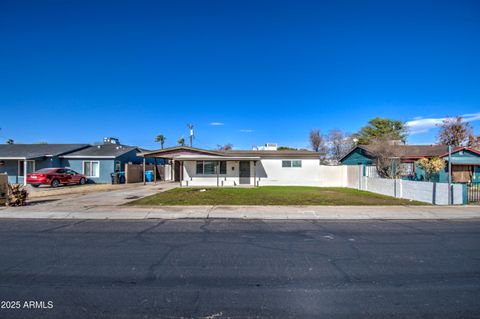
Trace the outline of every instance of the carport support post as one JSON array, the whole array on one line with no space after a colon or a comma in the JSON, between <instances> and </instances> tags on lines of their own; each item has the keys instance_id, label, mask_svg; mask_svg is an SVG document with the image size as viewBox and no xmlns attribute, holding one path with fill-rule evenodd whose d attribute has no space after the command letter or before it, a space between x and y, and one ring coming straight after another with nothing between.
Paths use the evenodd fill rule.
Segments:
<instances>
[{"instance_id":1,"label":"carport support post","mask_svg":"<svg viewBox=\"0 0 480 319\"><path fill-rule=\"evenodd\" d=\"M220 161L217 161L216 164L216 173L217 183L217 187L219 187L219 165Z\"/></svg>"},{"instance_id":2,"label":"carport support post","mask_svg":"<svg viewBox=\"0 0 480 319\"><path fill-rule=\"evenodd\" d=\"M254 187L258 186L257 185L256 178L256 166L257 162L255 159L253 167L254 169Z\"/></svg>"},{"instance_id":3,"label":"carport support post","mask_svg":"<svg viewBox=\"0 0 480 319\"><path fill-rule=\"evenodd\" d=\"M27 184L27 161L25 158L24 163L24 178L23 185L26 186Z\"/></svg>"},{"instance_id":4,"label":"carport support post","mask_svg":"<svg viewBox=\"0 0 480 319\"><path fill-rule=\"evenodd\" d=\"M154 157L154 182L155 186L157 182L157 166L156 157Z\"/></svg>"},{"instance_id":5,"label":"carport support post","mask_svg":"<svg viewBox=\"0 0 480 319\"><path fill-rule=\"evenodd\" d=\"M451 159L452 147L450 144L448 147L448 205L452 205L453 204L452 197L452 175L451 168L452 170Z\"/></svg>"},{"instance_id":6,"label":"carport support post","mask_svg":"<svg viewBox=\"0 0 480 319\"><path fill-rule=\"evenodd\" d=\"M146 175L145 177L146 171L146 160L144 156L143 161L143 184L146 185Z\"/></svg>"}]
</instances>

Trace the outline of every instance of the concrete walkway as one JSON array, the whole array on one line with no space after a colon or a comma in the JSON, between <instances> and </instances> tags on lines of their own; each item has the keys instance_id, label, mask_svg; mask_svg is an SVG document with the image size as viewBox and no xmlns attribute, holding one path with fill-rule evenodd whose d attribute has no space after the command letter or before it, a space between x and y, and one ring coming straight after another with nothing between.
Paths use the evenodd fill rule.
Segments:
<instances>
[{"instance_id":1,"label":"concrete walkway","mask_svg":"<svg viewBox=\"0 0 480 319\"><path fill-rule=\"evenodd\" d=\"M369 219L465 219L480 218L480 206L150 206L138 207L122 205L133 200L177 187L177 183L164 183L139 185L119 189L80 194L64 194L57 196L33 199L28 206L18 207L0 208L0 218L57 219L171 219L194 218L204 219L210 218L253 219L342 219L356 220Z\"/></svg>"},{"instance_id":2,"label":"concrete walkway","mask_svg":"<svg viewBox=\"0 0 480 319\"><path fill-rule=\"evenodd\" d=\"M172 219L195 218L203 219L210 218L255 219L334 219L355 220L380 219L480 219L480 207L468 206L464 207L430 206L180 206L146 207L112 206L85 206L84 209L71 210L66 207L60 207L51 210L26 208L12 208L0 210L0 218L60 219Z\"/></svg>"}]
</instances>

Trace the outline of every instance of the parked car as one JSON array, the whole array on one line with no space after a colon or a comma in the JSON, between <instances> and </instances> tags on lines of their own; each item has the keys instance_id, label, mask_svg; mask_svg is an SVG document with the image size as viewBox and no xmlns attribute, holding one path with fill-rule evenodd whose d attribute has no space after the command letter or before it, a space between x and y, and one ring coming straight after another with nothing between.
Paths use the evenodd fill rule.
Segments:
<instances>
[{"instance_id":1,"label":"parked car","mask_svg":"<svg viewBox=\"0 0 480 319\"><path fill-rule=\"evenodd\" d=\"M53 187L57 187L62 184L64 185L71 184L77 184L82 185L86 183L87 179L84 175L67 168L44 168L32 173L27 174L27 183L35 187L42 185L50 185Z\"/></svg>"}]
</instances>

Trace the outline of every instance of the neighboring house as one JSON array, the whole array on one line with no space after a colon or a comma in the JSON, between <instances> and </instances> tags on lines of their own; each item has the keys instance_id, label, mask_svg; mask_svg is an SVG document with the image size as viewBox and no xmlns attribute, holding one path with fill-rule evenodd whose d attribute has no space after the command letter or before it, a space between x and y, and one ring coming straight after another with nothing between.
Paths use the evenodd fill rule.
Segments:
<instances>
[{"instance_id":1,"label":"neighboring house","mask_svg":"<svg viewBox=\"0 0 480 319\"><path fill-rule=\"evenodd\" d=\"M143 158L138 156L137 153L144 151L137 147L118 144L105 144L90 146L61 156L62 166L69 167L74 170L87 176L91 182L100 183L107 183L111 182L111 173L125 170L124 169L125 163L138 164L143 163Z\"/></svg>"},{"instance_id":2,"label":"neighboring house","mask_svg":"<svg viewBox=\"0 0 480 319\"><path fill-rule=\"evenodd\" d=\"M311 151L280 150L209 150L187 147L174 147L137 154L146 158L157 158L169 161L170 172L165 173L166 179L176 181L185 186L202 186L277 185L309 185L320 186L324 183L329 183L337 176L330 176L336 167L321 166L319 154ZM338 176L338 183L342 182L343 176ZM337 168L336 172L342 171Z\"/></svg>"},{"instance_id":3,"label":"neighboring house","mask_svg":"<svg viewBox=\"0 0 480 319\"><path fill-rule=\"evenodd\" d=\"M433 177L433 181L444 182L448 182L448 147L440 145L398 145L394 147L400 162L402 178L412 180L425 180L425 173L417 163L418 159L425 158L439 157L447 161L446 168ZM461 182L465 183L472 182L480 182L480 151L464 147L452 149L451 160L453 182ZM374 145L359 145L354 148L343 157L340 161L342 165L375 165Z\"/></svg>"},{"instance_id":4,"label":"neighboring house","mask_svg":"<svg viewBox=\"0 0 480 319\"><path fill-rule=\"evenodd\" d=\"M90 182L101 183L111 183L111 173L118 171L123 171L125 163L138 164L143 163L143 158L136 155L137 153L145 151L137 147L118 144L107 143L102 145L76 144L10 144L0 145L0 173L7 173L9 182L12 183L25 184L25 175L43 168L56 167L68 167L87 176ZM148 163L153 162L149 160Z\"/></svg>"},{"instance_id":5,"label":"neighboring house","mask_svg":"<svg viewBox=\"0 0 480 319\"><path fill-rule=\"evenodd\" d=\"M13 183L24 184L26 174L30 173L43 168L62 166L60 156L89 147L89 144L2 144L0 147L0 173L7 173L8 177L9 183Z\"/></svg>"}]
</instances>

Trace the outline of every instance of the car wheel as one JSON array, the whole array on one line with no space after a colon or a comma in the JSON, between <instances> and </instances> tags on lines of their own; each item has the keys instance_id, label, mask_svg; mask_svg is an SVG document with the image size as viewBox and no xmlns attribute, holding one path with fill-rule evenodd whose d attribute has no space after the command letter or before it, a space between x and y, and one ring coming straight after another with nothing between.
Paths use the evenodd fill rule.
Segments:
<instances>
[{"instance_id":1,"label":"car wheel","mask_svg":"<svg viewBox=\"0 0 480 319\"><path fill-rule=\"evenodd\" d=\"M84 185L86 182L85 178L81 178L79 182L79 185Z\"/></svg>"},{"instance_id":2,"label":"car wheel","mask_svg":"<svg viewBox=\"0 0 480 319\"><path fill-rule=\"evenodd\" d=\"M55 188L59 186L60 184L59 180L58 179L54 179L51 183L51 186Z\"/></svg>"}]
</instances>

